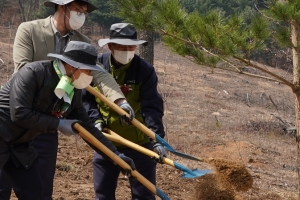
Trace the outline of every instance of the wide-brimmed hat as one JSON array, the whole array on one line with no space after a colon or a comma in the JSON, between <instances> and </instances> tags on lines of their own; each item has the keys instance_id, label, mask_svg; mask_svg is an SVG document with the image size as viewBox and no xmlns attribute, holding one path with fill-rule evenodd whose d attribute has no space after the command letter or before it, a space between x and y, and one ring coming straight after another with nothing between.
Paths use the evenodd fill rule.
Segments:
<instances>
[{"instance_id":1,"label":"wide-brimmed hat","mask_svg":"<svg viewBox=\"0 0 300 200\"><path fill-rule=\"evenodd\" d=\"M44 1L44 5L47 7L55 7L56 3L58 5L65 5L74 1L76 0L49 0L45 2ZM86 3L87 3L87 12L89 13L97 9L97 7L93 5L93 4L88 1L90 0L79 0Z\"/></svg>"},{"instance_id":2,"label":"wide-brimmed hat","mask_svg":"<svg viewBox=\"0 0 300 200\"><path fill-rule=\"evenodd\" d=\"M114 43L124 45L139 45L141 44L145 46L149 43L148 42L144 40L138 40L137 38L137 34L136 30L132 24L126 23L118 23L111 25L110 32L110 37L106 39L100 39L98 42L99 46L101 47L108 43Z\"/></svg>"},{"instance_id":3,"label":"wide-brimmed hat","mask_svg":"<svg viewBox=\"0 0 300 200\"><path fill-rule=\"evenodd\" d=\"M98 55L96 48L92 45L84 42L76 41L70 41L65 48L63 54L58 54L48 53L47 56L57 58L63 61L76 68L81 69L92 70L103 71L103 68L96 64L97 58L97 53Z\"/></svg>"}]
</instances>

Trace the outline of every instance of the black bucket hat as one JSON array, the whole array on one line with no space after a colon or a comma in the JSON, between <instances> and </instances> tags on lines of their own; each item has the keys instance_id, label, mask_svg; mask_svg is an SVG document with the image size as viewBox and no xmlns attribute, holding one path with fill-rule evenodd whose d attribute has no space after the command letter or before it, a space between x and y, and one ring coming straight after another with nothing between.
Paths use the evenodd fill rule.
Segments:
<instances>
[{"instance_id":1,"label":"black bucket hat","mask_svg":"<svg viewBox=\"0 0 300 200\"><path fill-rule=\"evenodd\" d=\"M74 1L76 0L49 0L45 2L44 1L44 5L47 7L55 7L56 3L58 5L65 5ZM90 0L79 0L86 3L87 3L87 12L89 13L97 9L97 7L93 5L93 4L88 1Z\"/></svg>"},{"instance_id":2,"label":"black bucket hat","mask_svg":"<svg viewBox=\"0 0 300 200\"><path fill-rule=\"evenodd\" d=\"M55 54L51 53L47 54L48 57L52 57L57 58L63 61L76 68L90 70L103 71L104 69L100 67L100 66L96 64L97 58L97 52L96 48L92 45L84 42L76 41L70 41L64 50L63 54Z\"/></svg>"},{"instance_id":3,"label":"black bucket hat","mask_svg":"<svg viewBox=\"0 0 300 200\"><path fill-rule=\"evenodd\" d=\"M124 45L141 45L141 44L145 46L149 43L148 42L144 40L138 40L137 38L137 34L136 30L132 24L126 23L117 23L112 25L111 26L110 31L110 35L109 39L100 39L98 42L99 46L102 47L106 44L109 43L114 43Z\"/></svg>"}]
</instances>

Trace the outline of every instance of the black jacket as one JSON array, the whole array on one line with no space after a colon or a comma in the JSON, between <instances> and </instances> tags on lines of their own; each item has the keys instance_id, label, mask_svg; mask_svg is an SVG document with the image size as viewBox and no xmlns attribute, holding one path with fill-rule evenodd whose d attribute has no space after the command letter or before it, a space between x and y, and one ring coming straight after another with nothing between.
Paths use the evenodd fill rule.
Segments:
<instances>
[{"instance_id":1,"label":"black jacket","mask_svg":"<svg viewBox=\"0 0 300 200\"><path fill-rule=\"evenodd\" d=\"M28 63L17 72L6 84L0 91L0 166L0 170L11 155L16 165L21 164L26 168L29 168L37 155L34 148L30 143L35 136L44 132L56 131L60 120L51 115L51 110L57 102L62 101L56 97L54 90L60 80L54 69L51 61L38 61L36 62ZM71 106L62 116L68 119L74 119L82 121L82 126L97 138L101 142L115 153L116 149L112 144L92 123L87 114L82 104L81 90L74 89L74 95ZM100 153L98 149L94 149Z\"/></svg>"}]
</instances>

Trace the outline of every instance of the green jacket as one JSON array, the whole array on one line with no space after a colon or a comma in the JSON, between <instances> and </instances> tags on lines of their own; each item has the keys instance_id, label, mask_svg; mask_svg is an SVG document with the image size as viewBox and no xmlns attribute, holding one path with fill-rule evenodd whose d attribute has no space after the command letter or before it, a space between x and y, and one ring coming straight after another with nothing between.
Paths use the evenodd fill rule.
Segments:
<instances>
[{"instance_id":1,"label":"green jacket","mask_svg":"<svg viewBox=\"0 0 300 200\"><path fill-rule=\"evenodd\" d=\"M142 132L134 126L130 125L122 124L119 119L119 114L97 98L96 97L96 101L98 102L101 113L106 127L115 132L126 139L140 145L150 142L149 138ZM129 85L128 93L124 94L128 102L133 109L135 114L135 118L142 123L144 123L141 113L141 107L139 99L139 92L141 84L136 85ZM122 87L127 87L122 84L126 76L124 76L129 65L123 67L118 70L123 75L119 77L116 81ZM124 146L117 143L113 144L118 148L122 148L126 146Z\"/></svg>"},{"instance_id":2,"label":"green jacket","mask_svg":"<svg viewBox=\"0 0 300 200\"><path fill-rule=\"evenodd\" d=\"M112 65L110 53L106 53L98 56L98 60L111 75L115 78L127 100L135 112L135 118L163 138L165 134L162 121L163 113L163 101L157 90L157 77L154 68L136 55L130 63L117 69ZM119 115L98 99L97 99L103 119L107 127L121 136L133 142L141 145L150 142L148 136L132 125L120 124ZM122 148L125 147L119 144L115 144L117 148Z\"/></svg>"}]
</instances>

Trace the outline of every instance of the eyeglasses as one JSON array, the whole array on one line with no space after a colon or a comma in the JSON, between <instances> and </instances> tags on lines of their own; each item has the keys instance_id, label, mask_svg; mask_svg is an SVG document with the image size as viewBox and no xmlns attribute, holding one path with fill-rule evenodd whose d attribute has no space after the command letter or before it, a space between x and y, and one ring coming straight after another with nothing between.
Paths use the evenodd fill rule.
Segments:
<instances>
[{"instance_id":1,"label":"eyeglasses","mask_svg":"<svg viewBox=\"0 0 300 200\"><path fill-rule=\"evenodd\" d=\"M88 12L84 11L82 13L81 9L78 9L80 8L73 6L75 5L72 5L70 6L74 7L77 14L77 16L81 16L83 13L86 17L88 14ZM71 10L67 7L69 11Z\"/></svg>"},{"instance_id":2,"label":"eyeglasses","mask_svg":"<svg viewBox=\"0 0 300 200\"><path fill-rule=\"evenodd\" d=\"M114 43L113 44L114 49L124 51L134 51L135 50L137 46L135 45L122 45Z\"/></svg>"}]
</instances>

